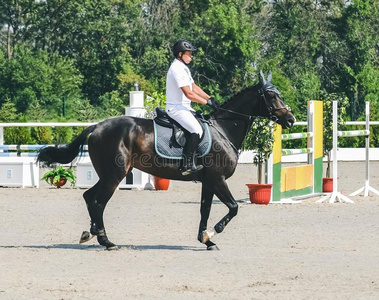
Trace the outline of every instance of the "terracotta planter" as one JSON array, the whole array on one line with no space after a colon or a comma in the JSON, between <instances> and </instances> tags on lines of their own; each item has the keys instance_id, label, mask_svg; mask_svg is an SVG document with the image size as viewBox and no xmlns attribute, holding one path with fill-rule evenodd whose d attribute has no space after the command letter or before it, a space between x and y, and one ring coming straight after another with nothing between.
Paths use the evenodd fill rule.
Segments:
<instances>
[{"instance_id":1,"label":"terracotta planter","mask_svg":"<svg viewBox=\"0 0 379 300\"><path fill-rule=\"evenodd\" d=\"M64 177L60 177L60 180L55 183L53 183L54 177L50 177L50 181L52 185L57 186L55 187L60 188L62 186L66 184L67 180L68 179Z\"/></svg>"},{"instance_id":2,"label":"terracotta planter","mask_svg":"<svg viewBox=\"0 0 379 300\"><path fill-rule=\"evenodd\" d=\"M170 180L168 179L162 178L155 176L153 176L154 180L154 184L155 190L168 190L170 182Z\"/></svg>"},{"instance_id":3,"label":"terracotta planter","mask_svg":"<svg viewBox=\"0 0 379 300\"><path fill-rule=\"evenodd\" d=\"M333 178L329 178L330 177L326 178L323 178L323 192L330 193L334 192L333 191Z\"/></svg>"},{"instance_id":4,"label":"terracotta planter","mask_svg":"<svg viewBox=\"0 0 379 300\"><path fill-rule=\"evenodd\" d=\"M251 203L267 205L270 201L271 195L272 184L246 184L249 190L249 195Z\"/></svg>"}]
</instances>

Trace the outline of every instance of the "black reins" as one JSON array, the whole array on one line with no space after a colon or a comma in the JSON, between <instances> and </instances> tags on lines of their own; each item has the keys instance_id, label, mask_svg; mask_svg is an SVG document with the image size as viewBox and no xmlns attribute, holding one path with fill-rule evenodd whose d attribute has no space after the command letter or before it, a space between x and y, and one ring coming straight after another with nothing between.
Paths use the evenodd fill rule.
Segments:
<instances>
[{"instance_id":1,"label":"black reins","mask_svg":"<svg viewBox=\"0 0 379 300\"><path fill-rule=\"evenodd\" d=\"M262 87L258 89L258 93L263 99L267 109L269 113L269 116L270 120L274 121L274 122L278 120L278 119L273 113L279 110L286 109L284 110L291 111L291 108L287 105L277 108L273 108L268 101L265 95L264 90ZM250 121L252 117L252 116L234 111L220 107L216 109L219 110L220 110L245 117L247 117L249 120Z\"/></svg>"},{"instance_id":2,"label":"black reins","mask_svg":"<svg viewBox=\"0 0 379 300\"><path fill-rule=\"evenodd\" d=\"M291 111L291 108L287 105L277 108L273 108L269 103L264 93L265 90L262 87L258 89L258 93L264 100L266 107L269 112L269 116L270 120L274 121L274 122L278 120L278 119L273 113L279 110L286 109L284 110ZM253 117L249 115L241 113L231 110L220 107L216 110L221 110L230 113L242 116L248 118L248 121L250 125ZM216 129L223 138L228 141L237 154L238 157L240 153L240 152L237 148L217 127L213 126L212 122L208 122L209 125ZM245 137L247 136L249 129L250 131L250 126L247 126L247 131L246 129Z\"/></svg>"},{"instance_id":3,"label":"black reins","mask_svg":"<svg viewBox=\"0 0 379 300\"><path fill-rule=\"evenodd\" d=\"M227 109L219 107L219 108L216 109L219 110L220 110L235 114L240 115L244 117L246 117L250 120L252 117L252 116L245 114L234 111Z\"/></svg>"}]
</instances>

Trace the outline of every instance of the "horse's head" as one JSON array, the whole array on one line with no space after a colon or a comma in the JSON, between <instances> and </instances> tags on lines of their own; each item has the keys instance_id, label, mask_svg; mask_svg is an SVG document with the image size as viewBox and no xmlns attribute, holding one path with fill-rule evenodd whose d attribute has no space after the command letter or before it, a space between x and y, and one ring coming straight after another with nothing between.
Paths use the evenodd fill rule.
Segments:
<instances>
[{"instance_id":1,"label":"horse's head","mask_svg":"<svg viewBox=\"0 0 379 300\"><path fill-rule=\"evenodd\" d=\"M268 74L267 79L264 78L262 71L260 71L259 78L259 82L257 85L259 93L263 99L267 110L267 116L272 120L279 124L284 128L289 128L293 126L296 120L291 111L290 106L286 105L281 97L280 93L271 82L272 78L271 70Z\"/></svg>"}]
</instances>

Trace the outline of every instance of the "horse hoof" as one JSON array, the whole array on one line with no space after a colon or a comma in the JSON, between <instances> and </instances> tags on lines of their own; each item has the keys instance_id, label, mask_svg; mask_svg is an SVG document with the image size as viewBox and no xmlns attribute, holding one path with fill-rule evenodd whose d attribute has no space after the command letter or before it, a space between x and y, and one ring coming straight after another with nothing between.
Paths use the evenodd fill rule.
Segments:
<instances>
[{"instance_id":1,"label":"horse hoof","mask_svg":"<svg viewBox=\"0 0 379 300\"><path fill-rule=\"evenodd\" d=\"M219 247L218 249L217 245L210 241L209 240L206 244L207 248L207 250L216 251L214 250L219 250Z\"/></svg>"},{"instance_id":2,"label":"horse hoof","mask_svg":"<svg viewBox=\"0 0 379 300\"><path fill-rule=\"evenodd\" d=\"M112 245L114 246L110 246L105 249L106 250L110 251L119 250L118 246L116 245Z\"/></svg>"},{"instance_id":3,"label":"horse hoof","mask_svg":"<svg viewBox=\"0 0 379 300\"><path fill-rule=\"evenodd\" d=\"M83 231L83 232L79 241L79 245L80 244L84 243L90 240L95 236L93 235L91 235L90 232L86 231Z\"/></svg>"},{"instance_id":4,"label":"horse hoof","mask_svg":"<svg viewBox=\"0 0 379 300\"><path fill-rule=\"evenodd\" d=\"M209 246L208 245L207 250L213 251L216 251L221 250L216 246L218 245L211 245L213 246Z\"/></svg>"}]
</instances>

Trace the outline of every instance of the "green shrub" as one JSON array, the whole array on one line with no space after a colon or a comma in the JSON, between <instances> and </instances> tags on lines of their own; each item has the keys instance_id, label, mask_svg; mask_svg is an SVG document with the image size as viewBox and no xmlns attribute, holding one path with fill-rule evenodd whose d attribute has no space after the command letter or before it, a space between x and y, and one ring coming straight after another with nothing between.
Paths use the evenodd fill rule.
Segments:
<instances>
[{"instance_id":1,"label":"green shrub","mask_svg":"<svg viewBox=\"0 0 379 300\"><path fill-rule=\"evenodd\" d=\"M37 144L52 144L53 142L52 129L49 127L43 126L45 127L32 127L31 130L32 136L35 140Z\"/></svg>"},{"instance_id":2,"label":"green shrub","mask_svg":"<svg viewBox=\"0 0 379 300\"><path fill-rule=\"evenodd\" d=\"M4 129L4 140L5 144L20 144L24 145L29 144L34 144L35 142L31 135L31 131L30 127L8 127ZM27 119L23 116L17 121L21 123L26 123Z\"/></svg>"},{"instance_id":3,"label":"green shrub","mask_svg":"<svg viewBox=\"0 0 379 300\"><path fill-rule=\"evenodd\" d=\"M54 132L54 143L59 144L67 144L71 142L73 135L73 131L72 127L55 127Z\"/></svg>"},{"instance_id":4,"label":"green shrub","mask_svg":"<svg viewBox=\"0 0 379 300\"><path fill-rule=\"evenodd\" d=\"M248 133L244 141L243 146L243 150L256 150L257 152L252 163L258 167L258 182L260 185L263 181L263 165L267 160L271 154L273 150L273 144L274 140L273 133L273 129L270 125L270 120L263 118L258 117L254 119L251 129Z\"/></svg>"}]
</instances>

